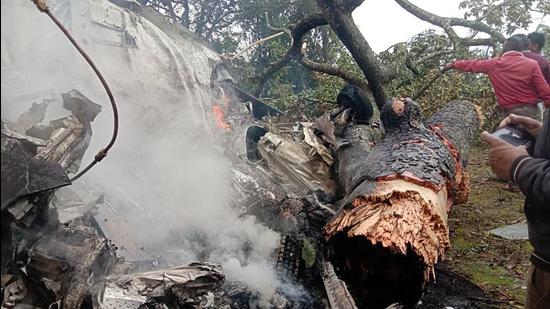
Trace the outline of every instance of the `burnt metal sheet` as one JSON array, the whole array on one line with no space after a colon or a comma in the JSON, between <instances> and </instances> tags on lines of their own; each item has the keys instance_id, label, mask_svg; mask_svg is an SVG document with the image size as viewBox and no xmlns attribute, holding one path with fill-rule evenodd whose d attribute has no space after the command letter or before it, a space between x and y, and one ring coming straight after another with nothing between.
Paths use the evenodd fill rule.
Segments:
<instances>
[{"instance_id":1,"label":"burnt metal sheet","mask_svg":"<svg viewBox=\"0 0 550 309\"><path fill-rule=\"evenodd\" d=\"M80 92L74 89L66 93L61 94L63 101L63 107L72 112L82 124L93 121L97 115L101 112L102 106L93 102L86 97Z\"/></svg>"},{"instance_id":2,"label":"burnt metal sheet","mask_svg":"<svg viewBox=\"0 0 550 309\"><path fill-rule=\"evenodd\" d=\"M167 294L175 289L180 288L188 290L210 290L221 285L225 279L220 265L205 262L198 262L183 266L177 266L172 268L119 276L112 276L107 278L107 283L99 299L111 301L122 295L128 300L135 302L144 301L151 298L168 296Z\"/></svg>"},{"instance_id":3,"label":"burnt metal sheet","mask_svg":"<svg viewBox=\"0 0 550 309\"><path fill-rule=\"evenodd\" d=\"M243 102L251 102L251 113L255 119L261 119L267 116L281 116L285 114L283 112L269 105L263 101L247 92L239 87L230 80L224 80L223 82L219 82L219 85L225 90L229 90L229 92L239 98Z\"/></svg>"},{"instance_id":4,"label":"burnt metal sheet","mask_svg":"<svg viewBox=\"0 0 550 309\"><path fill-rule=\"evenodd\" d=\"M322 278L329 302L332 309L357 309L355 302L348 290L345 282L338 278L331 263L325 261L322 265Z\"/></svg>"},{"instance_id":5,"label":"burnt metal sheet","mask_svg":"<svg viewBox=\"0 0 550 309\"><path fill-rule=\"evenodd\" d=\"M258 144L258 151L264 160L268 170L277 178L289 196L304 196L309 192L320 190L332 194L336 193L336 185L331 176L330 166L317 154L315 149L304 143L300 143L295 141L290 137L267 132L260 140Z\"/></svg>"},{"instance_id":6,"label":"burnt metal sheet","mask_svg":"<svg viewBox=\"0 0 550 309\"><path fill-rule=\"evenodd\" d=\"M57 188L68 185L71 183L67 175L61 166L57 163L49 162L32 158L15 142L4 144L4 140L2 144L1 167L2 171L1 182L1 209L3 209L12 202L23 196ZM3 140L9 137L2 136Z\"/></svg>"},{"instance_id":7,"label":"burnt metal sheet","mask_svg":"<svg viewBox=\"0 0 550 309\"><path fill-rule=\"evenodd\" d=\"M67 228L63 227L51 233L42 235L29 251L29 257L25 267L27 276L41 282L50 293L51 301L59 301L62 308L80 308L87 295L96 293L99 289L99 281L103 279L105 275L111 271L116 259L114 248L107 240L99 236L94 232L84 231L85 226L79 226L75 228Z\"/></svg>"}]
</instances>

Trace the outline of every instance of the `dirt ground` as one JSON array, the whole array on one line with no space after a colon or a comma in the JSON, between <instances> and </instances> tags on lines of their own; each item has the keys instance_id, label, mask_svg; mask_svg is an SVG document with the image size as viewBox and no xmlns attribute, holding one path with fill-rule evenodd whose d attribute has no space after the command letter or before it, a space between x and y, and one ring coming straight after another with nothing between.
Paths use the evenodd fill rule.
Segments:
<instances>
[{"instance_id":1,"label":"dirt ground","mask_svg":"<svg viewBox=\"0 0 550 309\"><path fill-rule=\"evenodd\" d=\"M512 192L504 188L505 183L496 180L487 164L487 150L484 145L478 144L471 150L469 166L471 192L469 196L469 200L466 204L454 206L449 217L451 243L452 247L446 258L446 264L455 272L465 276L500 300L502 308L512 308L523 307L526 291L526 285L525 280L529 265L528 259L532 248L528 241L507 240L488 233L491 229L523 221L525 217L523 211L523 195L519 192Z\"/></svg>"}]
</instances>

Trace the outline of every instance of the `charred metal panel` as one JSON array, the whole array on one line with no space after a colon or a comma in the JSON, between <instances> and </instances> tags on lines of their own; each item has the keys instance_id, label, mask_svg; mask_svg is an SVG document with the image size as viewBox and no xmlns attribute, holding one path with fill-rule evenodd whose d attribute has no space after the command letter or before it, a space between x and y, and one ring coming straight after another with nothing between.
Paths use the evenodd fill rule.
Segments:
<instances>
[{"instance_id":1,"label":"charred metal panel","mask_svg":"<svg viewBox=\"0 0 550 309\"><path fill-rule=\"evenodd\" d=\"M329 301L331 309L357 309L355 302L348 290L345 282L339 279L336 274L332 265L330 262L324 262L322 266L322 276L324 285Z\"/></svg>"},{"instance_id":2,"label":"charred metal panel","mask_svg":"<svg viewBox=\"0 0 550 309\"><path fill-rule=\"evenodd\" d=\"M2 153L1 157L2 179L1 194L2 210L11 203L21 197L57 188L70 184L69 178L60 164L32 158L28 153L23 150L19 142L2 134Z\"/></svg>"},{"instance_id":3,"label":"charred metal panel","mask_svg":"<svg viewBox=\"0 0 550 309\"><path fill-rule=\"evenodd\" d=\"M52 234L43 235L30 250L26 271L28 276L42 283L53 297L53 301L60 301L63 308L79 308L88 294L94 293L94 287L112 267L116 261L114 250L108 241L94 233L90 233L76 228L62 228Z\"/></svg>"}]
</instances>

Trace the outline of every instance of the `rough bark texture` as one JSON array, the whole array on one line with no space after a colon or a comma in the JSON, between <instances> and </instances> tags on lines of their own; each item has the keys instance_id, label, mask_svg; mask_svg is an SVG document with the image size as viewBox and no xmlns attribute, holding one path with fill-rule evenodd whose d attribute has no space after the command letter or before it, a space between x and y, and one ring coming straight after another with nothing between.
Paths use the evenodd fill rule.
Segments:
<instances>
[{"instance_id":1,"label":"rough bark texture","mask_svg":"<svg viewBox=\"0 0 550 309\"><path fill-rule=\"evenodd\" d=\"M383 307L398 302L408 305L414 305L420 297L424 287L433 272L434 266L450 246L447 223L447 212L453 202L463 202L467 197L467 177L463 170L469 147L479 129L480 121L476 106L466 101L453 101L426 122L422 121L420 107L411 100L394 100L387 103L381 113L381 120L386 132L385 137L373 147L363 141L363 146L352 146L339 152L338 156L340 163L353 164L354 169L340 170L340 180L346 195L343 207L325 227L325 235L333 251L331 255L345 279L355 283L349 285L355 288L353 292L365 301L364 305L374 308ZM357 139L347 133L353 143L357 143Z\"/></svg>"},{"instance_id":2,"label":"rough bark texture","mask_svg":"<svg viewBox=\"0 0 550 309\"><path fill-rule=\"evenodd\" d=\"M477 135L478 129L481 125L480 119L482 118L481 111L478 107L472 108L471 104L465 101L451 101L443 108L431 116L426 123L432 131L441 132L457 150L464 166L467 164L468 153L470 149L471 142Z\"/></svg>"},{"instance_id":3,"label":"rough bark texture","mask_svg":"<svg viewBox=\"0 0 550 309\"><path fill-rule=\"evenodd\" d=\"M369 124L360 125L353 123L345 129L344 140L350 142L341 146L337 153L338 159L338 179L344 193L347 197L354 188L353 182L358 171L364 164L364 160L372 150L375 144L379 142L383 136L383 131L380 126L380 120L376 111L375 116L372 117Z\"/></svg>"},{"instance_id":4,"label":"rough bark texture","mask_svg":"<svg viewBox=\"0 0 550 309\"><path fill-rule=\"evenodd\" d=\"M372 93L378 106L382 107L386 100L386 95L382 85L382 75L380 71L381 66L378 62L376 55L354 22L351 14L354 8L364 1L346 1L316 0L327 21L342 42L350 52L357 63L365 75Z\"/></svg>"},{"instance_id":5,"label":"rough bark texture","mask_svg":"<svg viewBox=\"0 0 550 309\"><path fill-rule=\"evenodd\" d=\"M310 30L327 23L322 14L314 14L301 20L298 24L290 26L291 44L286 54L279 60L266 69L264 73L257 77L258 83L255 92L256 97L260 95L266 82L270 79L285 66L296 57L300 54L304 37Z\"/></svg>"},{"instance_id":6,"label":"rough bark texture","mask_svg":"<svg viewBox=\"0 0 550 309\"><path fill-rule=\"evenodd\" d=\"M357 77L353 73L345 71L332 64L316 62L306 58L302 53L299 58L302 65L307 68L313 71L319 72L338 77L365 90L369 90L368 82L362 78Z\"/></svg>"}]
</instances>

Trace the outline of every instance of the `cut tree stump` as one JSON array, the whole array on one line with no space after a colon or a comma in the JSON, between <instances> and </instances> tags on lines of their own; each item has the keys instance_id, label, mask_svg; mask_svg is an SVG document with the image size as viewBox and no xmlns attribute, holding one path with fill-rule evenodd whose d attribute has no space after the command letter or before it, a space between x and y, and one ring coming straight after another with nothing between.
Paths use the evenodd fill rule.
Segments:
<instances>
[{"instance_id":1,"label":"cut tree stump","mask_svg":"<svg viewBox=\"0 0 550 309\"><path fill-rule=\"evenodd\" d=\"M434 265L445 256L445 251L450 247L447 215L451 205L466 202L468 192L468 177L464 170L470 145L475 139L481 124L481 117L476 105L466 101L454 101L449 103L424 123L420 107L409 99L393 99L387 102L380 114L385 131L385 137L372 147L365 146L366 136L354 136L352 132L345 134L351 145L339 151L340 181L346 196L343 206L325 227L324 232L329 245L329 255L341 276L349 285L358 302L359 307L382 308L397 302L407 307L416 305L429 279L434 276ZM343 163L353 166L353 169L342 169ZM369 138L378 139L376 132Z\"/></svg>"}]
</instances>

